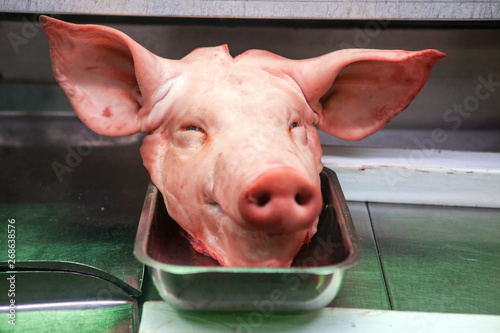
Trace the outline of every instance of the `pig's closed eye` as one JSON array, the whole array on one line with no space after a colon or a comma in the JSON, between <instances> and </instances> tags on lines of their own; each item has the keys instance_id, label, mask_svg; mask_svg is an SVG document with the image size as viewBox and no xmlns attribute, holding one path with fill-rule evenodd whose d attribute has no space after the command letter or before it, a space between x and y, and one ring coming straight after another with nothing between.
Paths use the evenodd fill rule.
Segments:
<instances>
[{"instance_id":1,"label":"pig's closed eye","mask_svg":"<svg viewBox=\"0 0 500 333\"><path fill-rule=\"evenodd\" d=\"M172 137L172 142L178 147L190 149L200 147L206 142L207 138L207 134L204 129L195 125L188 125L184 126L181 126L178 131L176 131Z\"/></svg>"},{"instance_id":2,"label":"pig's closed eye","mask_svg":"<svg viewBox=\"0 0 500 333\"><path fill-rule=\"evenodd\" d=\"M185 130L190 131L202 131L199 127L191 125L190 126L186 126Z\"/></svg>"}]
</instances>

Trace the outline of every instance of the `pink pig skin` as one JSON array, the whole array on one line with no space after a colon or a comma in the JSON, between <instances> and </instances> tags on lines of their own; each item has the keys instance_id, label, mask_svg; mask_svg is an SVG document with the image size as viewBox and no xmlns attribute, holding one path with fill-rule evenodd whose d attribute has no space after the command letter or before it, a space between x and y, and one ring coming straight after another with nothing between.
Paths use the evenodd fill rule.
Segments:
<instances>
[{"instance_id":1,"label":"pink pig skin","mask_svg":"<svg viewBox=\"0 0 500 333\"><path fill-rule=\"evenodd\" d=\"M322 169L320 143L315 126L342 139L357 140L374 133L407 107L424 85L432 67L444 54L433 49L414 52L352 49L333 52L316 58L301 60L290 60L265 51L251 50L233 58L225 45L197 49L180 60L168 60L152 54L123 33L104 26L70 24L43 16L39 19L48 34L54 74L81 120L94 131L109 136L126 136L142 131L148 133L143 142L141 155L154 183L163 195L168 212L186 232L195 249L211 256L224 266L289 266L304 242L315 234L322 205L319 174Z\"/></svg>"}]
</instances>

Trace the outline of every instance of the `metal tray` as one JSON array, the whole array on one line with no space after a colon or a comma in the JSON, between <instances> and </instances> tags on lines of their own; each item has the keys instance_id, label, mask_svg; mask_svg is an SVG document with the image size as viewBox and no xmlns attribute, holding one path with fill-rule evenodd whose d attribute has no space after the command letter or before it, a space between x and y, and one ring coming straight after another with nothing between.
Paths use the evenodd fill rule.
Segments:
<instances>
[{"instance_id":1,"label":"metal tray","mask_svg":"<svg viewBox=\"0 0 500 333\"><path fill-rule=\"evenodd\" d=\"M148 190L138 228L134 253L137 259L149 267L153 282L162 298L178 310L198 310L293 311L313 310L326 306L335 298L341 286L346 268L355 264L361 258L361 249L349 211L339 183L335 173L325 167L321 174L322 191L324 206L318 226L318 231L309 244L304 244L289 268L247 267L223 267L211 258L197 253L183 235L179 226L166 212L161 193L151 184Z\"/></svg>"}]
</instances>

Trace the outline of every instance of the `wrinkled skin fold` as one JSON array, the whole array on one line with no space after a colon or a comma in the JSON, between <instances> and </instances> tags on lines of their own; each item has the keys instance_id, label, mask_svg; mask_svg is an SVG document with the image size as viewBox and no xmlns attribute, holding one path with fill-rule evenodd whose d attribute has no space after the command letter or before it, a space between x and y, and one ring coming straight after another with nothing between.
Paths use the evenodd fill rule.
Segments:
<instances>
[{"instance_id":1,"label":"wrinkled skin fold","mask_svg":"<svg viewBox=\"0 0 500 333\"><path fill-rule=\"evenodd\" d=\"M377 131L408 106L422 88L433 66L444 54L435 50L418 51L353 49L336 51L319 57L302 60L290 60L266 51L250 50L236 57L231 56L226 45L196 49L180 60L165 59L152 54L123 33L104 26L70 24L41 15L40 21L49 38L52 64L55 78L67 95L79 118L95 132L110 136L126 136L141 132L147 133L141 149L141 155L152 180L163 195L168 212L186 232L195 249L214 258L223 266L289 266L302 245L314 236L322 206L319 175L322 169L320 144L316 127L330 134L346 140L359 140Z\"/></svg>"}]
</instances>

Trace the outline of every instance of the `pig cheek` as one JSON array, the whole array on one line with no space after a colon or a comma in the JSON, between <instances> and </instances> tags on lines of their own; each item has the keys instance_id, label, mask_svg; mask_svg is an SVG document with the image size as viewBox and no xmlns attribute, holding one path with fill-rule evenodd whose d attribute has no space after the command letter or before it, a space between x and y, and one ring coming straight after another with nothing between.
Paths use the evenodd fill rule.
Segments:
<instances>
[{"instance_id":1,"label":"pig cheek","mask_svg":"<svg viewBox=\"0 0 500 333\"><path fill-rule=\"evenodd\" d=\"M167 143L164 137L161 133L158 132L153 134L147 135L144 139L140 151L143 161L144 166L145 166L149 173L152 181L161 192L163 188L162 180L163 178L163 171L162 167L164 158L164 152L166 148Z\"/></svg>"},{"instance_id":2,"label":"pig cheek","mask_svg":"<svg viewBox=\"0 0 500 333\"><path fill-rule=\"evenodd\" d=\"M309 148L312 153L313 157L313 161L315 165L317 173L318 175L323 169L323 165L321 160L322 154L322 150L319 135L317 129L312 125L306 125L307 139Z\"/></svg>"},{"instance_id":3,"label":"pig cheek","mask_svg":"<svg viewBox=\"0 0 500 333\"><path fill-rule=\"evenodd\" d=\"M306 128L301 126L302 127L298 127L291 130L291 136L293 141L299 146L306 146L308 142L308 140Z\"/></svg>"},{"instance_id":4,"label":"pig cheek","mask_svg":"<svg viewBox=\"0 0 500 333\"><path fill-rule=\"evenodd\" d=\"M165 172L162 181L160 191L164 197L165 204L169 215L183 227L186 229L186 221L189 221L189 213L191 210L190 204L192 203L192 200L188 200L192 191L183 184L185 183L184 174L177 173L177 168L172 165L168 165L168 172Z\"/></svg>"},{"instance_id":5,"label":"pig cheek","mask_svg":"<svg viewBox=\"0 0 500 333\"><path fill-rule=\"evenodd\" d=\"M298 150L295 154L300 161L309 177L311 179L320 187L319 174L323 168L321 160L322 152L318 134L315 128L311 125L305 125L305 126L292 129L291 134L292 139L298 149Z\"/></svg>"},{"instance_id":6,"label":"pig cheek","mask_svg":"<svg viewBox=\"0 0 500 333\"><path fill-rule=\"evenodd\" d=\"M188 221L190 216L195 209L195 208L198 203L199 191L197 187L197 182L194 175L192 166L182 162L178 157L167 154L164 161L163 168L165 169L162 184L162 191L168 204L167 208L171 216L180 223L184 221Z\"/></svg>"},{"instance_id":7,"label":"pig cheek","mask_svg":"<svg viewBox=\"0 0 500 333\"><path fill-rule=\"evenodd\" d=\"M296 155L304 166L307 171L309 175L312 179L316 179L316 169L317 171L316 162L316 157L314 152L311 148L311 144L309 143L309 139L307 129L308 128L300 126L291 130L291 135L292 139L296 145L299 149L299 151Z\"/></svg>"},{"instance_id":8,"label":"pig cheek","mask_svg":"<svg viewBox=\"0 0 500 333\"><path fill-rule=\"evenodd\" d=\"M196 195L200 193L193 187L197 183L191 179L193 176L192 167L197 163L185 163L190 161L181 157L176 152L176 148L172 146L172 141L168 139L164 132L159 131L145 137L140 151L145 166L149 172L151 179L163 196L167 210L171 217L185 227L185 221L189 221L189 216L193 211L193 207L196 203Z\"/></svg>"},{"instance_id":9,"label":"pig cheek","mask_svg":"<svg viewBox=\"0 0 500 333\"><path fill-rule=\"evenodd\" d=\"M189 234L196 243L202 244L206 249L214 258L219 257L210 250L214 248L217 249L218 222L215 215L212 211L201 202L200 197L200 190L196 181L183 178L184 181L176 182L178 181L172 181L164 192L165 202L168 213L177 223L182 228ZM180 178L173 174L171 178ZM182 182L184 182L185 186L182 186Z\"/></svg>"},{"instance_id":10,"label":"pig cheek","mask_svg":"<svg viewBox=\"0 0 500 333\"><path fill-rule=\"evenodd\" d=\"M163 133L159 132L145 136L140 152L145 166L149 172L152 181L163 196L166 207L169 214L175 221L187 221L187 214L183 206L179 203L186 200L180 196L178 192L184 181L182 178L186 174L178 174L176 163L169 163L172 159L169 153L169 142ZM179 177L172 177L172 174L177 174Z\"/></svg>"}]
</instances>

